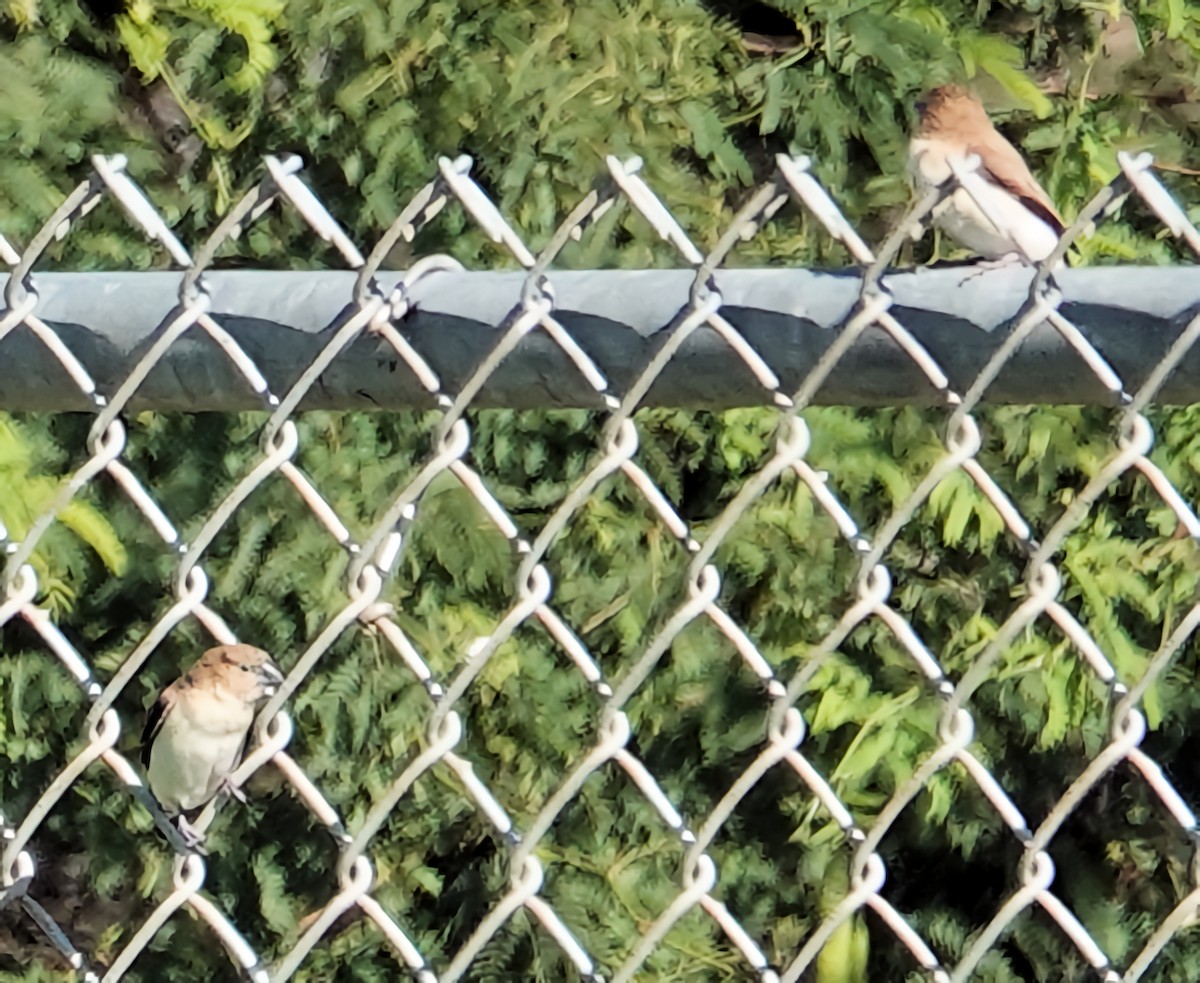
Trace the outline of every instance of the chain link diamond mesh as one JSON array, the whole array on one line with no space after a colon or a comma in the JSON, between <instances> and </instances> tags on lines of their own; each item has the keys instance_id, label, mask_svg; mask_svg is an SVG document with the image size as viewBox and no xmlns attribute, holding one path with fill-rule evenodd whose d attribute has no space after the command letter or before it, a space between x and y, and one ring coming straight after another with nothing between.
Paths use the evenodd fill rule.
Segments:
<instances>
[{"instance_id":1,"label":"chain link diamond mesh","mask_svg":"<svg viewBox=\"0 0 1200 983\"><path fill-rule=\"evenodd\" d=\"M530 249L472 177L469 158L446 159L365 258L301 178L298 158L267 158L265 175L193 254L178 240L117 157L94 157L93 170L22 252L0 237L0 259L10 267L0 333L28 332L48 348L94 409L86 457L19 541L0 528L6 554L0 624L22 620L78 685L90 706L80 748L25 814L3 816L0 907L19 910L84 979L119 980L181 907L208 925L237 967L254 980L285 980L297 973L343 915L354 909L383 934L398 964L423 981L465 979L486 946L520 910L544 930L583 979L633 980L680 920L697 914L709 919L738 959L736 973L765 980L801 980L839 928L861 912L911 954L912 966L934 980L967 980L1023 913L1037 906L1103 980L1138 980L1200 904L1200 876L1195 867L1172 912L1120 967L1059 892L1049 847L1070 816L1116 764L1128 763L1194 845L1196 816L1153 757L1143 750L1145 694L1167 673L1200 620L1200 603L1178 620L1139 679L1123 679L1100 643L1063 603L1059 550L1102 492L1129 473L1149 483L1191 537L1200 537L1200 519L1148 455L1155 435L1144 411L1200 334L1200 315L1191 320L1141 389L1128 394L1119 375L1063 312L1052 271L1070 247L1132 192L1199 255L1200 235L1156 178L1148 157L1121 156L1122 174L1087 206L1031 280L1029 297L994 356L962 393L893 311L883 274L940 200L960 186L986 207L973 160L961 161L951 182L915 205L877 252L866 246L801 158L779 156L773 177L749 199L711 252L702 252L640 174L641 161L608 158L608 171L538 254ZM342 608L326 618L258 718L253 749L233 777L238 784L269 762L338 845L325 904L305 914L294 943L266 957L239 931L236 915L206 890L206 860L165 829L175 850L173 887L101 968L37 900L39 830L82 773L98 761L153 810L138 771L117 745L138 723L118 716L117 701L172 630L192 618L221 644L238 640L210 598L205 556L235 515L265 482L287 481L348 562ZM1109 456L1054 522L1037 530L980 462L981 434L975 412L990 385L1031 331L1049 321L1111 395L1116 421ZM188 332L219 346L265 408L257 461L185 541L149 482L126 463L126 404L166 352ZM827 474L807 461L813 434L801 415L848 350L869 330L882 331L908 354L945 406L944 448L910 496L877 528L861 529ZM761 384L763 403L779 413L774 449L701 535L639 462L638 407L671 357L701 328L714 331ZM172 604L110 674L101 673L56 626L40 599L33 552L82 489L107 474L173 556ZM359 537L296 459L302 441L296 407L340 353L363 335L375 335L432 396L438 412L428 451ZM275 392L261 370L213 316L204 276L224 242L243 233L277 201L292 209L357 273L352 298L308 369L286 390ZM109 200L182 270L177 303L116 393L98 393L88 371L38 313L36 265L46 249ZM603 401L593 459L531 536L489 489L489 476L469 461L471 403L497 367L532 331L546 334ZM1056 627L1107 695L1109 733L1036 826L1007 792L976 743L972 699L1022 633L1037 623ZM992 505L1024 560L1022 591L965 671L953 675L894 604L887 555L900 533L948 477L964 475ZM780 670L723 603L717 554L764 493L788 475L805 488L859 565L853 599L795 669ZM560 609L546 556L598 488L620 475L687 558L687 595L645 640L636 659L610 675ZM1006 899L953 964L883 894L888 868L879 845L937 772L957 766L1007 828L1021 855ZM812 685L833 653L868 621L890 634L941 711L934 743L866 824L806 751ZM338 636L357 627L371 631L426 693L425 740L365 810L348 819L306 774L303 748L294 748L290 704L315 679ZM596 774L623 774L678 842L679 879L673 896L620 954L591 954L583 942L578 912L558 909L547 891L546 841L563 812ZM790 200L808 211L850 253L859 270L859 298L830 345L795 391L785 391L767 353L756 351L727 320L711 273ZM707 813L689 816L638 750L631 705L690 626L700 621L720 633L762 687L758 720L766 732ZM616 204L634 208L695 273L690 295L631 385L619 392L555 316L554 263L560 252ZM594 733L571 751L573 765L530 817L518 823L462 746L472 725L466 696L515 632L539 624L595 698ZM844 895L775 966L723 886L713 846L767 775L788 773L842 833L851 876ZM455 784L503 845L508 884L455 951L429 952L374 893L376 835L433 771ZM428 488L451 474L511 546L515 559L507 610L449 673L438 673L385 598ZM410 241L454 201L526 271L524 284L487 355L459 391L449 391L403 331L416 284L461 266L447 255L426 255L396 280L379 269L399 240ZM206 830L220 803L213 801L195 825Z\"/></svg>"}]
</instances>

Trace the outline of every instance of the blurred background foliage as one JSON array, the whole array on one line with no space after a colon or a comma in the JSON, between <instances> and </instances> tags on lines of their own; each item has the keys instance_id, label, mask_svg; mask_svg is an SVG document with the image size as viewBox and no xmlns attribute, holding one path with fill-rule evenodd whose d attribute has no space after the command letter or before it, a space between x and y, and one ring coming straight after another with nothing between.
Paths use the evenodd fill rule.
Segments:
<instances>
[{"instance_id":1,"label":"blurred background foliage","mask_svg":"<svg viewBox=\"0 0 1200 983\"><path fill-rule=\"evenodd\" d=\"M601 0L573 6L548 2L235 0L10 0L0 13L0 232L20 247L87 172L89 154L119 152L184 243L195 246L258 175L262 153L292 151L306 158L305 177L361 246L368 247L445 155L472 154L476 176L536 250L614 154L643 156L646 177L701 246L710 246L778 151L810 153L820 176L868 241L879 241L909 200L902 164L915 95L933 83L970 78L1069 218L1116 170L1116 151L1152 149L1194 221L1198 213L1200 9L1185 3L961 2ZM1196 600L1200 558L1148 484L1128 475L1109 488L1062 547L1063 599L1129 683ZM611 765L589 781L537 849L547 871L543 894L609 972L677 893L681 846L623 773ZM799 705L810 730L802 749L864 826L936 745L940 704L889 630L869 620L817 671ZM803 485L785 476L756 502L717 554L723 605L783 677L790 678L853 600L859 561ZM611 678L620 679L686 596L687 555L623 476L604 482L548 553L556 606ZM1043 619L1011 645L973 701L977 753L1035 825L1109 738L1110 696L1065 638ZM729 642L706 621L689 625L630 705L635 752L696 827L763 745L765 694ZM79 779L32 843L40 864L32 893L100 967L110 962L170 886L170 860L143 810L102 766ZM525 625L499 650L465 698L463 752L522 829L596 739L598 699L540 627ZM1118 966L1128 962L1190 886L1191 845L1134 772L1113 771L1054 839L1055 888ZM895 607L957 678L1024 597L1023 556L965 474L944 480L887 554ZM787 964L848 888L846 838L793 774L777 767L760 782L713 842L720 897L777 966ZM353 828L425 744L426 693L378 637L345 633L293 701L295 756ZM447 769L425 774L374 840L375 895L436 967L444 966L506 887L506 847ZM888 899L951 964L1015 889L1021 848L967 776L955 766L937 774L883 840ZM105 680L168 608L174 560L117 488L100 480L57 523L34 557L44 605ZM205 557L212 603L242 639L268 648L288 667L344 604L345 557L282 478L253 493ZM514 556L468 493L448 478L426 493L401 568L385 590L399 623L443 681L513 604ZM282 954L336 889L334 844L269 767L254 780L248 805L224 808L212 833L207 890L267 960ZM1037 531L1048 528L1114 449L1115 410L1010 406L982 411L982 461ZM0 808L18 821L80 745L85 699L25 624L0 629ZM809 458L864 529L875 531L943 454L939 412L826 408L803 413L814 434ZM701 537L774 447L774 410L641 412L639 460ZM309 413L300 418L300 464L359 538L425 459L436 415ZM259 415L140 415L130 419L125 460L189 537L258 458ZM521 527L533 535L593 459L602 418L584 412L472 413L471 463ZM18 539L85 453L87 417L0 417L0 519ZM1200 720L1192 642L1145 698L1151 752L1190 802L1200 801L1192 734ZM986 958L979 980L1088 980L1091 969L1048 917L1028 911ZM142 269L169 261L105 205L54 246L40 269ZM817 981L922 979L889 930L869 914L835 936L812 971ZM691 913L643 967L646 979L746 979L746 963L705 915ZM198 921L176 914L127 978L148 981L235 978L227 958ZM344 916L300 970L304 980L394 980L398 962L369 921ZM519 911L484 949L471 980L571 979L573 970L540 927ZM222 264L311 270L337 261L294 215L276 210L221 254ZM810 219L787 209L732 258L744 265L843 265L847 257ZM1133 202L1080 247L1076 262L1177 263L1183 254ZM674 266L671 252L628 210L563 256L565 266ZM211 640L189 620L156 652L118 703L132 756L144 705ZM1188 502L1200 501L1200 412L1156 410L1156 460ZM477 269L512 263L453 206L388 265L440 250ZM0 911L0 978L62 979L65 965L18 910ZM1180 932L1144 978L1177 981L1200 978L1200 937ZM928 236L905 259L962 256Z\"/></svg>"}]
</instances>

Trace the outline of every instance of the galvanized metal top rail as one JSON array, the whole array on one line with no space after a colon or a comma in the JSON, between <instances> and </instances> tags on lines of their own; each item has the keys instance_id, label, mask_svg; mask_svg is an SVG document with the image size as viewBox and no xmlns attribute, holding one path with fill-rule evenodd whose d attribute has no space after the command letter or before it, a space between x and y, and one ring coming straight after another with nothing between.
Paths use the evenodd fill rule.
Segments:
<instances>
[{"instance_id":1,"label":"galvanized metal top rail","mask_svg":"<svg viewBox=\"0 0 1200 983\"><path fill-rule=\"evenodd\" d=\"M258 365L275 391L286 389L311 363L349 308L356 277L352 272L217 271L204 274L211 315ZM1128 385L1137 388L1200 309L1200 269L1120 267L1060 270L1054 278L1064 297L1059 310L1079 328ZM723 316L778 375L784 390L794 389L817 362L860 300L857 274L781 269L724 269L712 274ZM955 267L888 274L880 283L893 299L892 312L945 370L953 388L964 391L1005 339L1005 330L1027 299L1034 272L1023 266L984 271ZM36 275L39 314L88 368L100 391L114 391L177 305L178 272L46 273ZM687 304L695 272L680 270L554 272L555 318L619 391L629 386ZM402 321L403 333L450 389L458 390L492 348L521 297L525 273L445 271L424 279L410 291L412 308ZM189 334L172 345L129 402L131 410L230 411L264 408L261 398L239 382L225 352L208 338ZM640 405L720 408L770 403L769 394L717 332L702 328L692 333L652 385ZM895 339L879 330L863 332L816 394L813 403L869 406L942 404L943 398ZM983 395L984 403L1113 403L1113 394L1091 373L1079 370L1079 355L1050 322L1039 323ZM411 372L398 370L395 350L366 334L342 353L300 403L300 409L395 409L432 407L436 399ZM489 377L472 403L478 407L537 408L600 407L600 393L578 385L577 373L561 346L541 332L527 335ZM21 371L0 371L0 406L11 410L80 411L90 407L48 347L18 331L0 342L0 361ZM1192 349L1156 396L1161 403L1200 403L1200 351ZM404 274L380 272L376 279L389 292Z\"/></svg>"}]
</instances>

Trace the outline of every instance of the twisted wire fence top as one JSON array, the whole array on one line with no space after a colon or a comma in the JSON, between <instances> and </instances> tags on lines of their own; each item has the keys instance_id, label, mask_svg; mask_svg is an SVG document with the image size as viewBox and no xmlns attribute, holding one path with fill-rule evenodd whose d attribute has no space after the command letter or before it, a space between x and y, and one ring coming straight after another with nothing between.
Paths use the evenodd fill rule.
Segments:
<instances>
[{"instance_id":1,"label":"twisted wire fence top","mask_svg":"<svg viewBox=\"0 0 1200 983\"><path fill-rule=\"evenodd\" d=\"M916 204L877 251L862 240L801 158L779 156L774 174L745 204L711 251L702 251L640 174L641 161L608 158L607 171L538 253L528 246L471 176L469 158L446 159L368 254L353 243L301 177L298 158L267 158L264 176L194 251L180 242L116 157L95 157L92 172L24 249L0 237L0 259L9 267L0 338L26 332L47 348L92 409L86 456L19 538L0 528L5 554L0 624L21 621L77 683L89 706L79 746L28 811L0 816L3 847L0 907L20 911L84 979L117 980L127 973L180 907L203 921L246 976L281 981L295 975L348 911L370 920L400 964L422 981L462 979L518 914L539 927L583 979L633 980L682 919L707 918L733 956L729 973L766 980L798 980L815 966L825 945L861 914L911 954L911 967L934 980L966 980L1027 910L1039 908L1102 979L1140 979L1200 904L1200 870L1195 863L1173 909L1134 953L1110 954L1059 889L1050 852L1056 834L1114 766L1126 762L1193 844L1197 823L1189 805L1144 747L1146 694L1168 672L1200 619L1200 603L1179 618L1142 674L1131 678L1062 600L1061 548L1106 488L1128 475L1152 487L1189 537L1200 537L1200 519L1149 456L1155 433L1145 411L1200 334L1200 316L1191 319L1146 381L1132 390L1064 311L1052 270L1071 246L1131 193L1199 254L1200 235L1155 177L1149 158L1121 156L1122 174L1090 203L1030 279L1028 297L993 356L962 391L897 316L885 273L942 198L961 187L986 207L973 160L962 160L952 181ZM290 485L344 560L341 608L322 617L303 652L280 656L287 680L258 716L252 749L233 777L239 783L270 762L336 844L323 904L299 917L289 941L263 953L239 930L237 912L208 889L206 858L176 840L171 887L101 965L39 901L39 831L54 809L68 809L73 782L98 761L145 802L140 773L120 745L139 724L116 709L137 675L178 626L192 619L220 644L238 640L210 593L209 556L234 517L266 484ZM1108 455L1053 522L1037 526L980 463L979 402L1031 332L1049 322L1107 394L1116 417ZM150 481L126 462L128 404L171 347L189 335L220 349L264 410L257 460L185 538ZM835 477L809 462L814 435L802 414L856 343L879 331L907 354L945 412L943 447L909 496L881 523L864 529L836 493ZM695 332L712 332L749 371L778 415L773 448L703 530L681 513L640 455L636 412L674 355ZM86 487L102 475L137 509L172 560L171 605L115 665L99 668L49 617L33 557L43 539ZM39 315L37 262L100 205L115 206L180 269L177 301L116 390L100 392L85 365ZM243 234L275 203L294 210L356 275L351 293L305 372L282 388L268 377L216 317L204 277L224 242ZM1034 624L1052 626L1107 696L1107 731L1070 784L1033 823L988 764L1000 749L979 748L972 697L999 669L1006 651ZM436 418L405 482L381 492L370 523L340 514L318 482L297 464L304 440L296 409L342 352L364 336L374 336L430 396ZM493 494L488 474L470 460L472 403L503 361L533 332L551 339L600 406L589 462L552 504L541 527L531 529ZM894 604L889 552L906 526L947 481L965 481L987 500L1022 565L1011 605L962 671L947 672L941 652ZM955 958L886 898L888 868L879 846L935 776L950 768L979 793L1018 851L1006 899ZM714 272L789 201L808 211L851 255L858 268L857 299L798 387L784 387L768 349L755 349L726 318ZM896 785L867 822L806 751L816 684L840 646L865 624L887 635L920 685L910 698L936 700L941 718L915 770ZM782 665L752 637L723 597L721 552L765 493L787 481L802 490L857 568L850 600L797 661ZM292 705L322 674L338 637L361 627L424 689L420 746L404 748L388 783L371 788L371 807L345 815L306 773L304 749L293 742ZM619 390L556 316L555 259L615 205L634 209L695 275L648 361ZM686 593L638 640L634 659L609 666L585 645L586 626L570 623L547 558L598 489L616 480L676 545L686 571ZM678 881L620 952L589 952L587 913L555 903L553 829L593 776L623 776L674 839ZM708 625L758 684L757 733L739 773L725 774L708 810L691 814L639 748L636 703L697 624ZM415 941L408 915L380 901L377 836L400 810L421 808L420 783L431 776L453 784L502 845L505 886L453 949L434 952ZM525 627L538 625L561 659L557 672L575 675L591 693L590 732L561 752L569 762L551 793L520 818L493 788L490 763L472 759L464 738L473 728L470 697ZM792 945L747 928L746 899L727 895L718 858L731 818L783 772L841 835L849 872L846 889ZM467 650L435 660L389 599L428 492L449 476L512 548L506 609ZM425 255L400 276L380 269L396 242L410 241L454 201L525 271L490 350L461 384L450 389L404 332L419 286L462 267L447 255ZM195 824L205 831L219 806L214 801ZM610 556L604 562L635 567L638 556Z\"/></svg>"}]
</instances>

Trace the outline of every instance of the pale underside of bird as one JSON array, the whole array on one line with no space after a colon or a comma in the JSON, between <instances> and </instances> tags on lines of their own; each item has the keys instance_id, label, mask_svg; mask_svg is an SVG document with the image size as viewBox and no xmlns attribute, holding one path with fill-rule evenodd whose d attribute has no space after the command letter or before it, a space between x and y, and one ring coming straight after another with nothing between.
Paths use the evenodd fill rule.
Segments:
<instances>
[{"instance_id":1,"label":"pale underside of bird","mask_svg":"<svg viewBox=\"0 0 1200 983\"><path fill-rule=\"evenodd\" d=\"M1052 253L1065 226L1049 197L1035 179L1018 151L995 129L979 101L960 86L944 86L930 92L918 106L921 121L910 143L908 167L918 194L924 194L951 178L955 168L965 171L971 157L979 158L973 192L958 187L935 207L932 220L950 237L986 260L1018 259L1027 263L1040 262Z\"/></svg>"},{"instance_id":2,"label":"pale underside of bird","mask_svg":"<svg viewBox=\"0 0 1200 983\"><path fill-rule=\"evenodd\" d=\"M276 692L284 676L264 651L245 644L210 648L186 673L166 688L149 711L143 737L143 762L146 766L150 791L189 842L197 841L187 822L186 815L202 807L221 791L237 794L227 781L241 761L259 703Z\"/></svg>"}]
</instances>

